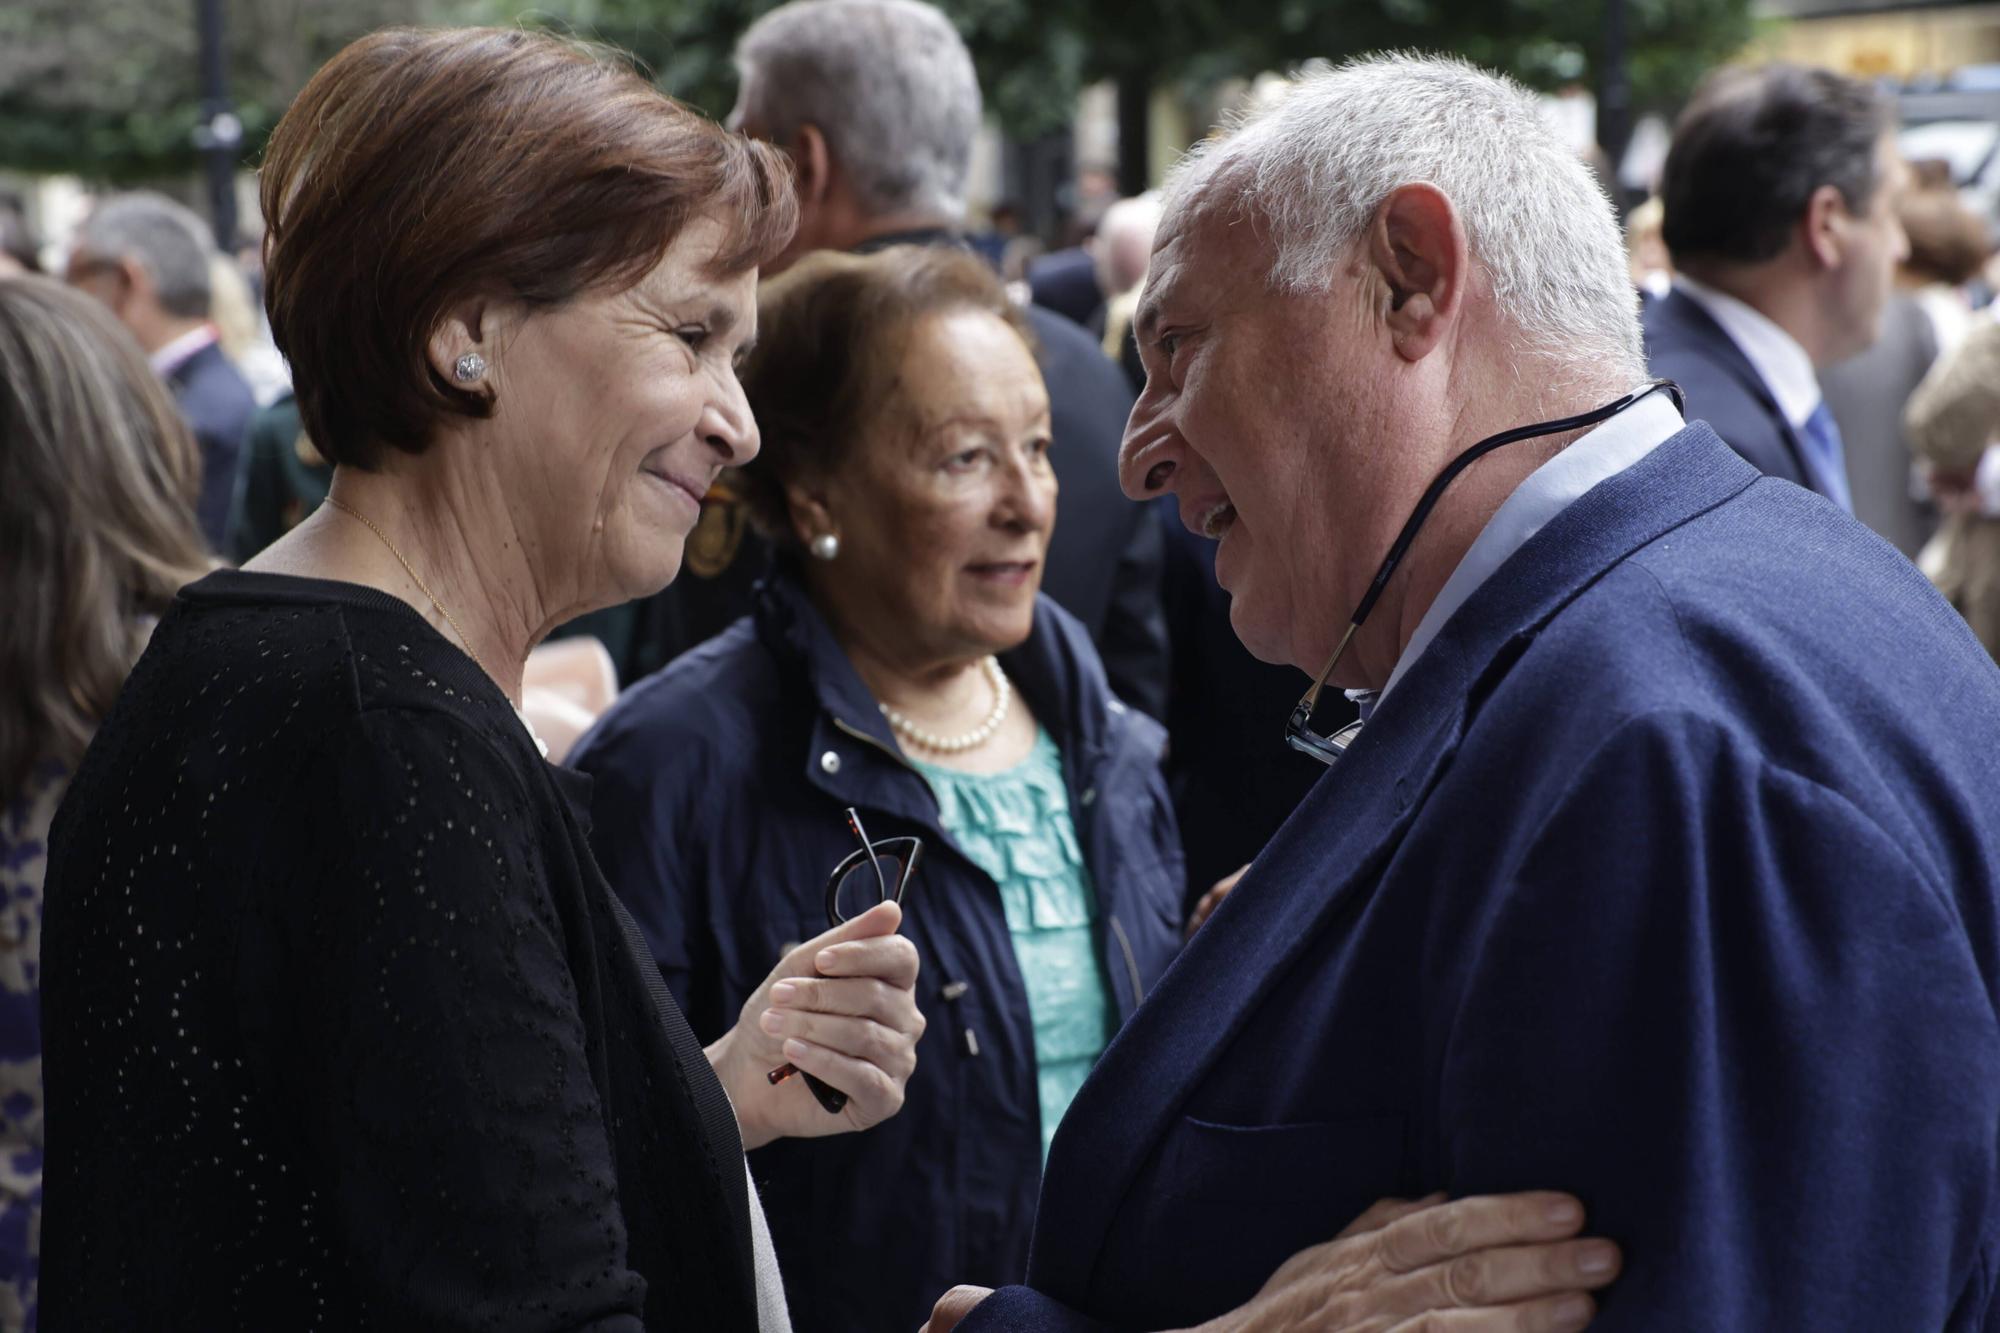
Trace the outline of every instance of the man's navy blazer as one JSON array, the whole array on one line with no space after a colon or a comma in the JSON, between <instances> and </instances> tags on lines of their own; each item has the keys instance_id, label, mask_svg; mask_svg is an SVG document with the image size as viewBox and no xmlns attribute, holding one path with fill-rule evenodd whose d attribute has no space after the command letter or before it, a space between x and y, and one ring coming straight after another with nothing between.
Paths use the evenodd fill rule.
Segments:
<instances>
[{"instance_id":1,"label":"man's navy blazer","mask_svg":"<svg viewBox=\"0 0 2000 1333\"><path fill-rule=\"evenodd\" d=\"M1646 302L1641 314L1651 374L1676 381L1684 391L1689 418L1707 421L1726 443L1762 472L1825 494L1808 464L1804 441L1784 416L1764 379L1727 333L1696 301L1677 288L1660 299Z\"/></svg>"},{"instance_id":2,"label":"man's navy blazer","mask_svg":"<svg viewBox=\"0 0 2000 1333\"><path fill-rule=\"evenodd\" d=\"M2000 670L1908 560L1823 499L1760 477L1697 422L1560 513L1461 606L1115 1039L1062 1123L1047 1168L1028 1281L986 1300L961 1328L1036 1333L1186 1327L1242 1304L1294 1252L1331 1238L1378 1198L1550 1188L1575 1192L1627 1257L1595 1330L1992 1329L2000 1231L1995 1142L2000 1139Z\"/></svg>"},{"instance_id":3,"label":"man's navy blazer","mask_svg":"<svg viewBox=\"0 0 2000 1333\"><path fill-rule=\"evenodd\" d=\"M201 456L202 473L197 512L200 529L214 551L224 552L245 437L256 408L255 397L242 376L218 345L208 344L165 377L182 414L196 438Z\"/></svg>"}]
</instances>

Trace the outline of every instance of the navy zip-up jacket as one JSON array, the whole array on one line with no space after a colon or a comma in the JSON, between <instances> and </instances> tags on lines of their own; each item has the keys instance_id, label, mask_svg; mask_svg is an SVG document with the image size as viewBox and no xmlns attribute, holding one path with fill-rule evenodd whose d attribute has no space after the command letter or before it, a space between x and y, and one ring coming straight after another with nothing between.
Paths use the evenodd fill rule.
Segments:
<instances>
[{"instance_id":1,"label":"navy zip-up jacket","mask_svg":"<svg viewBox=\"0 0 2000 1333\"><path fill-rule=\"evenodd\" d=\"M917 1328L943 1291L958 1281L1000 1285L1024 1276L1042 1160L1032 1023L996 885L944 833L929 785L905 761L868 691L796 579L783 571L762 587L754 614L629 690L580 743L570 762L593 777L594 850L607 877L639 923L668 984L704 1043L722 1035L786 948L827 929L823 893L828 872L855 847L841 812L856 806L873 838L920 835L928 850L907 898L905 930L923 956L917 998L929 1024L901 1113L868 1132L816 1140L782 1140L751 1155L799 1333ZM1000 659L1019 693L1062 751L1071 812L1096 896L1103 964L1121 1024L1180 948L1182 852L1160 769L1163 729L1112 696L1089 638L1073 617L1041 597L1030 639Z\"/></svg>"}]
</instances>

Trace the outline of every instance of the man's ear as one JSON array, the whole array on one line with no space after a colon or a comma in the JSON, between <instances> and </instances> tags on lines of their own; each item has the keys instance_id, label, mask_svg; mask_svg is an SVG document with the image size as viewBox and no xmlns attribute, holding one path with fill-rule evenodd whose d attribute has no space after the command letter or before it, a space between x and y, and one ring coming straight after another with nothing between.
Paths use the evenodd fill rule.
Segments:
<instances>
[{"instance_id":1,"label":"man's ear","mask_svg":"<svg viewBox=\"0 0 2000 1333\"><path fill-rule=\"evenodd\" d=\"M427 359L434 375L445 383L456 388L478 391L479 384L459 380L455 374L459 359L467 353L478 353L488 361L486 380L489 384L493 376L494 342L491 316L485 301L466 301L450 309L433 329L427 343Z\"/></svg>"},{"instance_id":2,"label":"man's ear","mask_svg":"<svg viewBox=\"0 0 2000 1333\"><path fill-rule=\"evenodd\" d=\"M1377 209L1368 234L1367 258L1382 288L1383 317L1398 353L1407 361L1419 361L1442 341L1461 305L1469 269L1469 248L1461 222L1449 198L1434 186L1419 183L1402 186L1391 192Z\"/></svg>"},{"instance_id":3,"label":"man's ear","mask_svg":"<svg viewBox=\"0 0 2000 1333\"><path fill-rule=\"evenodd\" d=\"M1837 187L1829 184L1818 187L1810 197L1801 224L1801 238L1807 255L1816 268L1831 269L1839 267L1843 259L1845 228L1850 219L1845 199Z\"/></svg>"},{"instance_id":4,"label":"man's ear","mask_svg":"<svg viewBox=\"0 0 2000 1333\"><path fill-rule=\"evenodd\" d=\"M802 204L811 206L823 203L831 188L831 155L825 136L818 126L809 122L801 125L790 143L785 146L794 163L795 175L795 188Z\"/></svg>"},{"instance_id":5,"label":"man's ear","mask_svg":"<svg viewBox=\"0 0 2000 1333\"><path fill-rule=\"evenodd\" d=\"M117 259L112 266L120 280L112 309L123 319L131 303L142 302L141 309L150 307L157 299L157 287L150 271L134 257L127 256Z\"/></svg>"}]
</instances>

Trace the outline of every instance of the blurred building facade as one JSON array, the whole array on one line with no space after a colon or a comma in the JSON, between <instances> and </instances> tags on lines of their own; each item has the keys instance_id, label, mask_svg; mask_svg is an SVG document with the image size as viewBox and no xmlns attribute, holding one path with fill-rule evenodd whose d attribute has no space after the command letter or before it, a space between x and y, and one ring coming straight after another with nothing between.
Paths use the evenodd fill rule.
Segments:
<instances>
[{"instance_id":1,"label":"blurred building facade","mask_svg":"<svg viewBox=\"0 0 2000 1333\"><path fill-rule=\"evenodd\" d=\"M1956 84L1972 89L2000 89L2000 3L1863 3L1852 0L1762 0L1761 16L1785 22L1774 24L1766 43L1770 55L1801 63L1816 64L1861 77L1892 80L1903 85Z\"/></svg>"}]
</instances>

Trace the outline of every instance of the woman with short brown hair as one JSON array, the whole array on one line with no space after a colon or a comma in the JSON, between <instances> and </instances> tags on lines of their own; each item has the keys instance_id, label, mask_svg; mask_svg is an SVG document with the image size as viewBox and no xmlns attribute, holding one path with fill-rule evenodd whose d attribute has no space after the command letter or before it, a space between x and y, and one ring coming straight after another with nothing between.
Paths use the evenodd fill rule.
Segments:
<instances>
[{"instance_id":1,"label":"woman with short brown hair","mask_svg":"<svg viewBox=\"0 0 2000 1333\"><path fill-rule=\"evenodd\" d=\"M189 586L165 618L77 776L52 838L45 1022L51 1141L42 1298L50 1328L785 1329L789 1320L741 1150L778 1137L861 1129L895 1112L914 1061L916 956L886 905L791 952L705 1053L665 993L589 853L587 792L543 759L519 709L524 658L553 625L668 583L710 480L758 448L734 366L754 334L756 267L790 237L796 212L781 160L683 109L616 60L524 31L394 31L359 40L317 73L273 133L264 170L268 309L310 436L336 467L327 504L245 567ZM867 1020L867 1049L771 1037L758 1020L787 1010L806 975L819 1009ZM766 1080L787 1060L847 1097L831 1115L800 1080Z\"/></svg>"}]
</instances>

